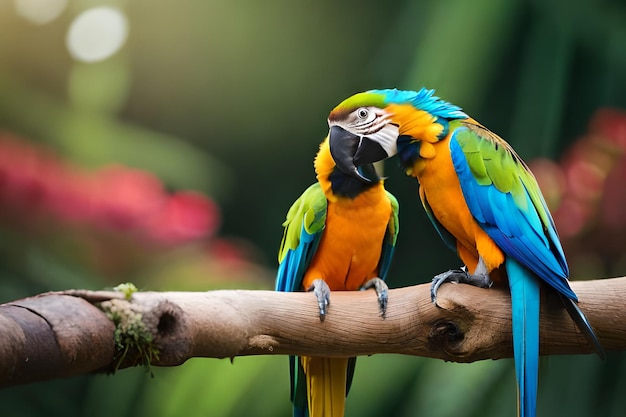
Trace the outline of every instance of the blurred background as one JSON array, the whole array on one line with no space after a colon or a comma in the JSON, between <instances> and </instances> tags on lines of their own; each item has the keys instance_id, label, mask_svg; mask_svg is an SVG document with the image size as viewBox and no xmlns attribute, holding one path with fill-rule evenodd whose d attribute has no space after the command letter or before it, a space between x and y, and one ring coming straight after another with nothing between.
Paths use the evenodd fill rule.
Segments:
<instances>
[{"instance_id":1,"label":"blurred background","mask_svg":"<svg viewBox=\"0 0 626 417\"><path fill-rule=\"evenodd\" d=\"M507 1L487 0L298 2L283 0L198 1L0 0L0 303L50 290L73 288L102 289L130 280L143 290L206 290L220 288L272 289L282 222L291 203L314 181L312 160L327 130L326 118L330 109L349 94L373 88L432 88L509 141L534 170L552 210L569 259L573 279L592 279L626 275L626 4L622 1ZM86 376L1 390L2 415L127 416L290 416L287 359L283 357L254 357L225 360L194 359L175 369L154 369L154 379L143 369L124 370L113 376ZM515 416L516 402L513 361L503 360L461 365L414 357L378 355L360 359L347 407L347 416ZM592 355L542 358L540 374L539 415L623 416L626 408L626 356L612 351L604 363ZM387 186L401 201L401 233L388 285L395 287L427 282L434 274L460 265L455 255L447 250L422 212L415 181L404 177L393 159L386 164Z\"/></svg>"}]
</instances>

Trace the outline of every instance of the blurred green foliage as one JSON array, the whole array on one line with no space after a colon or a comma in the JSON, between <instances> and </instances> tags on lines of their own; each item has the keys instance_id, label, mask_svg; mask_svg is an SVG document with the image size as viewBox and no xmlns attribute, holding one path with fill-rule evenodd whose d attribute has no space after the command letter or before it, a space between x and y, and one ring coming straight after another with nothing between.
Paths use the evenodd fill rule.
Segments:
<instances>
[{"instance_id":1,"label":"blurred green foliage","mask_svg":"<svg viewBox=\"0 0 626 417\"><path fill-rule=\"evenodd\" d=\"M0 298L2 302L48 290L73 287L100 288L131 279L143 289L271 288L283 218L292 201L314 180L312 159L326 130L327 111L347 95L371 88L433 88L509 141L526 161L538 156L557 158L577 136L582 135L593 112L602 106L626 107L626 5L621 1L429 1L248 1L72 1L53 22L38 26L15 14L17 0L0 3L0 128L51 148L58 156L88 171L114 163L155 173L168 190L192 189L212 197L222 210L221 237L231 238L234 245L194 244L167 250L144 248L117 235L97 234L81 229L40 231L7 217L0 225ZM0 390L2 415L129 416L290 416L287 359L280 357L253 357L227 361L195 359L175 369L156 369L152 379L141 369L125 370L114 376L87 376ZM380 355L360 359L347 407L347 416L515 416L515 386L512 361L504 360L461 365L420 358ZM626 356L612 352L604 363L588 356L542 358L538 415L621 416L626 408ZM393 287L429 281L432 275L460 264L455 255L446 250L422 211L415 182L404 177L391 160L387 165L388 187L401 201L401 231L389 283ZM73 60L65 46L66 29L79 12L94 5L118 6L129 21L129 38L120 51L102 62L83 63ZM609 273L600 266L584 272L599 278ZM232 255L235 263L225 265L220 259Z\"/></svg>"}]
</instances>

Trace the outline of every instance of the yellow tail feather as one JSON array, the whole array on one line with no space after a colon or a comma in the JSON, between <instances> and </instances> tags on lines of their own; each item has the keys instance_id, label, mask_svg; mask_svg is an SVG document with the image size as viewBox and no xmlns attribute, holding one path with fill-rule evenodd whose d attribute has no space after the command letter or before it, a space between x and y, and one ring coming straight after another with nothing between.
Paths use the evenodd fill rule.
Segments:
<instances>
[{"instance_id":1,"label":"yellow tail feather","mask_svg":"<svg viewBox=\"0 0 626 417\"><path fill-rule=\"evenodd\" d=\"M306 376L307 384L309 415L311 417L343 417L344 413L346 394L346 385L348 358L333 358L301 357L301 362Z\"/></svg>"}]
</instances>

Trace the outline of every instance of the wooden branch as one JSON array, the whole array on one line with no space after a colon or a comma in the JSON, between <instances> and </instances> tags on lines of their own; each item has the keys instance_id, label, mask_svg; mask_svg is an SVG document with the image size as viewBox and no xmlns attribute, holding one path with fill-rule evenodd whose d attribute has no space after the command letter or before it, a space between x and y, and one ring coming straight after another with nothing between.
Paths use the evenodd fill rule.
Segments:
<instances>
[{"instance_id":1,"label":"wooden branch","mask_svg":"<svg viewBox=\"0 0 626 417\"><path fill-rule=\"evenodd\" d=\"M135 292L130 303L121 292L68 291L41 295L0 305L0 386L68 376L89 372L109 371L137 364L137 358L124 360L114 342L115 324L100 310L106 305L110 315L112 305L140 315L142 325L153 337L153 345L160 352L150 360L154 366L176 366L193 357L223 358L243 355L292 354L319 356L347 356L392 353L423 356L458 362L512 357L510 310L510 298L506 289L481 289L465 285L443 284L438 295L439 308L430 303L429 284L390 290L387 318L380 318L374 292L333 292L327 320L320 323L316 303L311 293L281 293L270 291L225 290L200 293L178 292ZM626 309L622 308L626 293L626 277L610 279L572 282L572 287L579 296L580 304L605 348L609 350L626 350ZM541 353L545 355L590 353L592 349L562 307L556 295L542 294Z\"/></svg>"}]
</instances>

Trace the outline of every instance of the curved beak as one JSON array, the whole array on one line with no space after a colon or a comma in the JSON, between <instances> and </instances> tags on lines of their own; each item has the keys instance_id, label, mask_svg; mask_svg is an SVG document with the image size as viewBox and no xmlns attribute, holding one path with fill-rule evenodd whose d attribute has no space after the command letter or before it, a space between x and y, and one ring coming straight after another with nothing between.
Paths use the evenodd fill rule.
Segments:
<instances>
[{"instance_id":1,"label":"curved beak","mask_svg":"<svg viewBox=\"0 0 626 417\"><path fill-rule=\"evenodd\" d=\"M332 126L329 135L329 144L331 154L338 168L346 174L366 183L371 183L375 181L364 176L358 168L390 157L380 144L373 140L366 137L358 136L346 130L339 126ZM375 170L368 169L369 173Z\"/></svg>"},{"instance_id":2,"label":"curved beak","mask_svg":"<svg viewBox=\"0 0 626 417\"><path fill-rule=\"evenodd\" d=\"M362 137L358 148L356 153L354 157L354 164L357 166L374 163L389 158L388 154L382 146L378 142L367 137Z\"/></svg>"}]
</instances>

